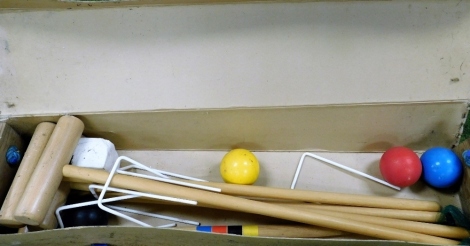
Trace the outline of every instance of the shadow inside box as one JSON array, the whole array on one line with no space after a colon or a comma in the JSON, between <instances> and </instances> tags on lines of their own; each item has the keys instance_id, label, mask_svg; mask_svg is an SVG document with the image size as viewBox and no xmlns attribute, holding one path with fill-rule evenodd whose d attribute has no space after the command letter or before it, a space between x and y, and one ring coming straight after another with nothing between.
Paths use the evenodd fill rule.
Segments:
<instances>
[{"instance_id":1,"label":"shadow inside box","mask_svg":"<svg viewBox=\"0 0 470 246\"><path fill-rule=\"evenodd\" d=\"M11 228L3 226L0 226L0 234L14 234L18 233L18 228Z\"/></svg>"}]
</instances>

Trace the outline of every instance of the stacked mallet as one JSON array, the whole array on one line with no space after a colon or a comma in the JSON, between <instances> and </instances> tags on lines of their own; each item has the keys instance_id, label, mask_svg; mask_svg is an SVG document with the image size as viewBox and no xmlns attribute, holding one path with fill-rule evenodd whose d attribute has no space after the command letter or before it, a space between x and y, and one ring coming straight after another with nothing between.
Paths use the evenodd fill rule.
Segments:
<instances>
[{"instance_id":1,"label":"stacked mallet","mask_svg":"<svg viewBox=\"0 0 470 246\"><path fill-rule=\"evenodd\" d=\"M62 167L70 161L73 152L84 129L84 125L78 118L71 116L62 116L56 124L44 122L39 124L36 129L5 200L0 211L0 224L12 227L19 227L26 225L37 226L44 229L51 229L56 228L57 224L54 214L55 209L64 203L68 194L69 188L67 183L61 184L62 178Z\"/></svg>"}]
</instances>

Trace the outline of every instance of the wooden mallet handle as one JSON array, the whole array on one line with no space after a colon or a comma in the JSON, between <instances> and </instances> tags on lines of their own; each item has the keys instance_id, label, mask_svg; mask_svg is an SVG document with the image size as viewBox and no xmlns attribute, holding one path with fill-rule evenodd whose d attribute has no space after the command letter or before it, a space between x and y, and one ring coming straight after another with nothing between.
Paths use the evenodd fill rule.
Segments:
<instances>
[{"instance_id":1,"label":"wooden mallet handle","mask_svg":"<svg viewBox=\"0 0 470 246\"><path fill-rule=\"evenodd\" d=\"M73 153L84 129L84 123L77 118L72 116L62 116L57 123L57 124L30 179L14 215L15 219L25 224L32 225L39 225L44 219L54 197L62 180L62 167L70 162Z\"/></svg>"},{"instance_id":2,"label":"wooden mallet handle","mask_svg":"<svg viewBox=\"0 0 470 246\"><path fill-rule=\"evenodd\" d=\"M55 127L55 123L44 122L37 125L35 130L13 181L0 211L0 224L10 227L19 227L23 226L23 223L18 221L14 218L14 213L20 201L24 191L38 162Z\"/></svg>"},{"instance_id":3,"label":"wooden mallet handle","mask_svg":"<svg viewBox=\"0 0 470 246\"><path fill-rule=\"evenodd\" d=\"M453 226L412 221L403 220L397 219L366 215L353 214L345 212L331 211L324 210L320 209L309 208L301 208L301 210L309 211L313 211L316 213L331 216L343 218L379 225L400 229L412 232L416 232L424 234L447 238L462 239L470 237L470 233L465 228Z\"/></svg>"},{"instance_id":4,"label":"wooden mallet handle","mask_svg":"<svg viewBox=\"0 0 470 246\"><path fill-rule=\"evenodd\" d=\"M297 209L317 209L331 211L343 212L353 214L367 215L388 218L392 218L404 220L433 223L439 222L443 215L439 212L434 212L410 210L376 208L360 207L349 206L327 205L323 205L293 201L279 201L259 200L268 203L280 205ZM181 203L171 202L153 199L151 198L141 197L122 201L125 203L136 203L182 205ZM83 191L89 191L89 183L84 183L70 182L71 189ZM124 195L121 193L107 192L106 197L107 198ZM69 180L68 178L64 178L64 180ZM251 200L257 200L255 197Z\"/></svg>"},{"instance_id":5,"label":"wooden mallet handle","mask_svg":"<svg viewBox=\"0 0 470 246\"><path fill-rule=\"evenodd\" d=\"M67 182L62 182L59 187L54 196L52 200L51 205L48 210L44 219L38 226L39 228L44 229L56 229L58 225L58 222L55 213L56 209L61 206L65 204L69 193L70 191L70 184Z\"/></svg>"},{"instance_id":6,"label":"wooden mallet handle","mask_svg":"<svg viewBox=\"0 0 470 246\"><path fill-rule=\"evenodd\" d=\"M374 196L368 195L348 194L325 192L302 190L298 190L278 188L249 185L241 185L221 183L192 181L185 180L185 182L208 186L221 189L221 193L229 195L259 198L277 199L302 202L318 203L336 205L343 205L361 207L377 208L392 209L438 212L442 209L439 203L432 201L398 198ZM67 181L74 182L80 182L80 180L67 179Z\"/></svg>"},{"instance_id":7,"label":"wooden mallet handle","mask_svg":"<svg viewBox=\"0 0 470 246\"><path fill-rule=\"evenodd\" d=\"M404 220L433 223L439 222L440 219L443 215L439 212L420 211L412 210L391 209L373 208L360 207L346 206L324 205L311 204L307 203L278 203L293 208L304 209L308 209L310 208L331 211L343 212L347 213L365 215L375 216L387 218L392 218Z\"/></svg>"},{"instance_id":8,"label":"wooden mallet handle","mask_svg":"<svg viewBox=\"0 0 470 246\"><path fill-rule=\"evenodd\" d=\"M416 219L419 220L426 220L425 222L437 222L437 212L416 211L408 210L398 210L371 208L324 205L317 205L305 203L291 202L267 202L281 206L300 210L311 211L317 213L370 223L414 232L448 238L462 239L470 237L470 233L465 228L436 224L426 223L412 220ZM156 204L161 204L184 205L180 203L164 203L163 201L149 198L134 198L123 202L130 202ZM81 190L88 191L88 185L73 183L72 186ZM121 196L124 194L108 192L106 197ZM420 215L424 217L423 219L419 217Z\"/></svg>"},{"instance_id":9,"label":"wooden mallet handle","mask_svg":"<svg viewBox=\"0 0 470 246\"><path fill-rule=\"evenodd\" d=\"M243 185L209 182L186 181L187 182L200 184L217 188L220 188L222 194L250 197L278 199L297 201L326 204L378 208L397 209L408 210L427 211L436 212L441 210L441 207L439 203L432 201L428 201L409 199L386 197L372 196L368 195L348 194L325 192L276 188L250 185L251 186Z\"/></svg>"}]
</instances>

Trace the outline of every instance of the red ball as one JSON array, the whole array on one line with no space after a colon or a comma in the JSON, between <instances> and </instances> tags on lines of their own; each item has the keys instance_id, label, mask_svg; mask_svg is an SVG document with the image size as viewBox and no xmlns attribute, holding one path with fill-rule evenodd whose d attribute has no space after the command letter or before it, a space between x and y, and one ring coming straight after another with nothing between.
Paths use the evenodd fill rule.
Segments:
<instances>
[{"instance_id":1,"label":"red ball","mask_svg":"<svg viewBox=\"0 0 470 246\"><path fill-rule=\"evenodd\" d=\"M422 170L422 165L420 159L416 153L410 149L405 147L394 147L387 150L382 156L380 160L380 171L385 180L391 184L400 187L405 187L410 186L417 182L421 176Z\"/></svg>"}]
</instances>

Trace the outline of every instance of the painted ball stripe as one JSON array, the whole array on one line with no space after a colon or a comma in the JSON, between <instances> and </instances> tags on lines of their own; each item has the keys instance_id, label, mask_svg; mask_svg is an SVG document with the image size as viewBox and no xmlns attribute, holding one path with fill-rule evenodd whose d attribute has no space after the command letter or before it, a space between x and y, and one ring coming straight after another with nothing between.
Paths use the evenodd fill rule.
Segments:
<instances>
[{"instance_id":1,"label":"painted ball stripe","mask_svg":"<svg viewBox=\"0 0 470 246\"><path fill-rule=\"evenodd\" d=\"M197 231L204 232L212 232L212 226L197 226L196 229Z\"/></svg>"},{"instance_id":2,"label":"painted ball stripe","mask_svg":"<svg viewBox=\"0 0 470 246\"><path fill-rule=\"evenodd\" d=\"M241 226L237 225L239 226L198 226L196 227L196 231L213 233L226 234L238 235L249 236L257 236L259 235L259 231L258 226L254 225L245 226Z\"/></svg>"},{"instance_id":3,"label":"painted ball stripe","mask_svg":"<svg viewBox=\"0 0 470 246\"><path fill-rule=\"evenodd\" d=\"M242 235L243 231L242 226L228 226L228 234L237 235Z\"/></svg>"},{"instance_id":4,"label":"painted ball stripe","mask_svg":"<svg viewBox=\"0 0 470 246\"><path fill-rule=\"evenodd\" d=\"M248 226L243 226L243 230L242 234L245 236L258 236L259 234L258 226L254 225L246 225Z\"/></svg>"},{"instance_id":5,"label":"painted ball stripe","mask_svg":"<svg viewBox=\"0 0 470 246\"><path fill-rule=\"evenodd\" d=\"M212 231L213 233L217 233L226 234L228 230L227 231L227 226L212 226Z\"/></svg>"}]
</instances>

